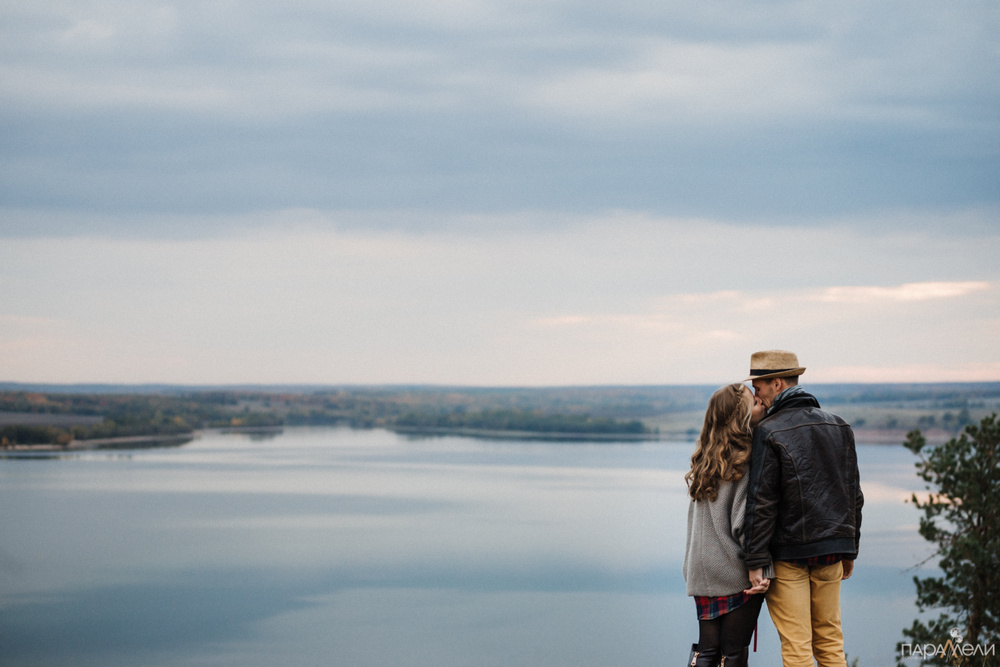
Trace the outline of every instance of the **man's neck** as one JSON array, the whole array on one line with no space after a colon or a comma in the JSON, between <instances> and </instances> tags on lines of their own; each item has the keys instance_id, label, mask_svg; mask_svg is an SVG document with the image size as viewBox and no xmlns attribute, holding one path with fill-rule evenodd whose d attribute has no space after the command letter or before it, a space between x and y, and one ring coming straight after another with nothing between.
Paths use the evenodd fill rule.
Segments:
<instances>
[{"instance_id":1,"label":"man's neck","mask_svg":"<svg viewBox=\"0 0 1000 667\"><path fill-rule=\"evenodd\" d=\"M767 414L772 414L781 403L795 395L806 392L800 385L796 384L787 387L778 394L775 398L767 412Z\"/></svg>"}]
</instances>

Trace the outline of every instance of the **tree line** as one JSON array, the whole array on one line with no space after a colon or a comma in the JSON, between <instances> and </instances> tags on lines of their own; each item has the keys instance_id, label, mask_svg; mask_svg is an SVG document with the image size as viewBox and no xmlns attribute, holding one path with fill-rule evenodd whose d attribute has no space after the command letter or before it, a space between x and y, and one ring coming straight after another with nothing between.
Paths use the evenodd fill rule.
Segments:
<instances>
[{"instance_id":1,"label":"tree line","mask_svg":"<svg viewBox=\"0 0 1000 667\"><path fill-rule=\"evenodd\" d=\"M273 413L239 408L237 403L213 394L183 397L154 395L44 394L29 392L0 392L0 413L5 413L6 424L0 425L0 445L7 447L19 445L66 445L73 441L140 436L168 436L188 434L199 428L251 427L280 425L283 421ZM83 420L79 423L65 425L67 415L101 418ZM33 415L32 423L17 423L17 415ZM51 424L43 424L45 415L54 416Z\"/></svg>"},{"instance_id":2,"label":"tree line","mask_svg":"<svg viewBox=\"0 0 1000 667\"><path fill-rule=\"evenodd\" d=\"M5 416L8 423L0 423L0 445L7 447L22 445L66 445L73 441L136 436L168 436L186 434L205 428L252 428L306 425L344 425L356 428L423 429L467 429L497 431L601 435L620 434L636 435L649 432L641 421L592 416L588 413L516 409L467 409L477 401L465 401L461 395L444 396L409 390L392 391L366 389L354 391L343 390L308 394L219 391L183 394L67 394L28 392L0 392L0 416ZM86 423L65 424L67 415L87 417ZM33 415L32 423L17 423L17 415ZM43 415L53 416L52 423L44 423Z\"/></svg>"},{"instance_id":3,"label":"tree line","mask_svg":"<svg viewBox=\"0 0 1000 667\"><path fill-rule=\"evenodd\" d=\"M640 420L621 421L609 418L592 417L586 414L547 414L540 411L508 410L486 410L474 412L457 411L435 414L411 412L397 417L393 423L395 427L414 430L454 429L459 430L508 431L546 434L557 433L592 435L639 435L651 432Z\"/></svg>"}]
</instances>

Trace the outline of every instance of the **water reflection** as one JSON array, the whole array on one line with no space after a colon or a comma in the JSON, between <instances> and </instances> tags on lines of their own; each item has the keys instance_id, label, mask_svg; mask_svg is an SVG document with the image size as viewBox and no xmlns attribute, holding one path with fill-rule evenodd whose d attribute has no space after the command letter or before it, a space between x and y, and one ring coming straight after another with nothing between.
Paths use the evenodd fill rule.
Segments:
<instances>
[{"instance_id":1,"label":"water reflection","mask_svg":"<svg viewBox=\"0 0 1000 667\"><path fill-rule=\"evenodd\" d=\"M652 443L630 444L486 442L457 438L404 439L383 431L290 429L273 439L251 441L247 435L213 433L179 449L133 451L127 459L104 452L82 452L69 459L0 461L0 502L7 508L0 576L4 617L0 650L1 664L312 665L660 665L691 640L697 624L680 575L686 515L684 476L691 444ZM861 562L844 592L849 651L866 665L890 664L893 643L912 614L911 555L920 551L920 538L906 530L916 515L897 496L918 487L908 452L883 447L861 449L864 483L880 486L867 505ZM777 664L777 640L763 615L757 664Z\"/></svg>"}]
</instances>

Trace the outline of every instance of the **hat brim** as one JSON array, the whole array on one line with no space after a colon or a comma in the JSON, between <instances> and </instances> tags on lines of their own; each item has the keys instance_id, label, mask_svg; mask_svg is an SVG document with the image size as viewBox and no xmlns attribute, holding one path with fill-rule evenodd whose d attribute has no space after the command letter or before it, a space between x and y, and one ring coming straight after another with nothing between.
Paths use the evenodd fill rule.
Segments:
<instances>
[{"instance_id":1,"label":"hat brim","mask_svg":"<svg viewBox=\"0 0 1000 667\"><path fill-rule=\"evenodd\" d=\"M758 379L770 379L786 377L796 377L803 374L807 368L804 367L799 367L797 368L787 369L756 375L752 375L743 381L750 381Z\"/></svg>"}]
</instances>

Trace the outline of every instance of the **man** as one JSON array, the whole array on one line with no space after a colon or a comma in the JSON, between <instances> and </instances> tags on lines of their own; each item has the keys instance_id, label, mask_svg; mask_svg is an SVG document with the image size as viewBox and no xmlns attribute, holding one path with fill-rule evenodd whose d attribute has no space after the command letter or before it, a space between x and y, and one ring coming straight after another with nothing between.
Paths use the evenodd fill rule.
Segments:
<instances>
[{"instance_id":1,"label":"man","mask_svg":"<svg viewBox=\"0 0 1000 667\"><path fill-rule=\"evenodd\" d=\"M798 385L798 379L804 372L794 353L783 351L765 351L752 354L750 377L755 393L768 410L754 431L745 525L745 563L754 592L767 591L767 607L781 640L783 667L812 667L814 657L820 667L846 667L840 616L840 580L850 578L858 551L863 502L853 432L844 420L821 409L817 400ZM762 568L773 562L776 571L772 581L762 578Z\"/></svg>"}]
</instances>

